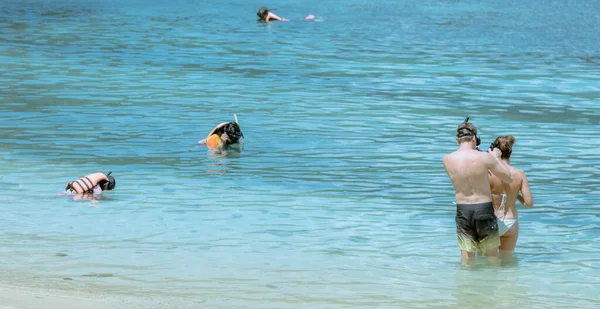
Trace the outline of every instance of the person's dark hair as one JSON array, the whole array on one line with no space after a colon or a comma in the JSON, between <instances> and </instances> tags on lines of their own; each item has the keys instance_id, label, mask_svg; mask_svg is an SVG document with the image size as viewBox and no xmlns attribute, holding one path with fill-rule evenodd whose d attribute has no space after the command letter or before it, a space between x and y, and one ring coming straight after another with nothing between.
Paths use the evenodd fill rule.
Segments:
<instances>
[{"instance_id":1,"label":"person's dark hair","mask_svg":"<svg viewBox=\"0 0 600 309\"><path fill-rule=\"evenodd\" d=\"M510 135L506 135L508 136L498 136L492 144L493 149L494 148L498 148L500 149L502 153L501 158L504 159L509 159L512 153L512 146L513 146L515 142L515 138Z\"/></svg>"},{"instance_id":2,"label":"person's dark hair","mask_svg":"<svg viewBox=\"0 0 600 309\"><path fill-rule=\"evenodd\" d=\"M109 175L113 172L109 172L107 175L108 181L104 180L101 180L99 183L100 186L103 191L109 190L113 190L114 189L116 185L116 181L114 177Z\"/></svg>"},{"instance_id":3,"label":"person's dark hair","mask_svg":"<svg viewBox=\"0 0 600 309\"><path fill-rule=\"evenodd\" d=\"M266 7L262 7L258 10L257 15L261 20L265 20L269 12L268 8Z\"/></svg>"},{"instance_id":4,"label":"person's dark hair","mask_svg":"<svg viewBox=\"0 0 600 309\"><path fill-rule=\"evenodd\" d=\"M238 142L241 137L243 137L243 134L239 126L236 122L229 122L223 126L223 133L226 133L229 138L228 144L233 144Z\"/></svg>"},{"instance_id":5,"label":"person's dark hair","mask_svg":"<svg viewBox=\"0 0 600 309\"><path fill-rule=\"evenodd\" d=\"M465 121L458 126L456 136L459 143L468 142L475 136L477 140L477 145L479 145L479 139L477 136L477 129L472 123L468 122L469 118L467 117Z\"/></svg>"}]
</instances>

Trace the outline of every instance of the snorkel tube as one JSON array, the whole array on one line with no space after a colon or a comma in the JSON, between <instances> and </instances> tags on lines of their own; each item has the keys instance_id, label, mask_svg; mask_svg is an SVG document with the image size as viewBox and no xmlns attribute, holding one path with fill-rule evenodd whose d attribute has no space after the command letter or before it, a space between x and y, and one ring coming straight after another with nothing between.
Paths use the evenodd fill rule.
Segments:
<instances>
[{"instance_id":1,"label":"snorkel tube","mask_svg":"<svg viewBox=\"0 0 600 309\"><path fill-rule=\"evenodd\" d=\"M457 138L460 138L470 136L474 136L476 139L476 145L475 149L479 151L486 151L484 150L479 149L479 145L481 144L481 140L477 133L476 132L476 128L473 126L475 129L475 131L472 129L466 126L462 128L458 127L461 128L457 130ZM463 124L467 124L469 121L470 117L467 116Z\"/></svg>"}]
</instances>

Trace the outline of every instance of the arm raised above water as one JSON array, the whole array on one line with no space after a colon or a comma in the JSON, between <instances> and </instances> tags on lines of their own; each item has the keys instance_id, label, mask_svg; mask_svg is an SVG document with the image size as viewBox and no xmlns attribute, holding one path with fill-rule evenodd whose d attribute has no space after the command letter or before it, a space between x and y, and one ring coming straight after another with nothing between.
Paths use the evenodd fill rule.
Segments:
<instances>
[{"instance_id":1,"label":"arm raised above water","mask_svg":"<svg viewBox=\"0 0 600 309\"><path fill-rule=\"evenodd\" d=\"M287 19L283 18L282 18L271 12L270 11L265 19L265 21L275 20L282 21L288 21Z\"/></svg>"},{"instance_id":2,"label":"arm raised above water","mask_svg":"<svg viewBox=\"0 0 600 309\"><path fill-rule=\"evenodd\" d=\"M503 182L510 183L512 179L510 170L505 162L500 159L502 153L498 148L493 149L487 150L491 157L489 159L489 170L497 177Z\"/></svg>"}]
</instances>

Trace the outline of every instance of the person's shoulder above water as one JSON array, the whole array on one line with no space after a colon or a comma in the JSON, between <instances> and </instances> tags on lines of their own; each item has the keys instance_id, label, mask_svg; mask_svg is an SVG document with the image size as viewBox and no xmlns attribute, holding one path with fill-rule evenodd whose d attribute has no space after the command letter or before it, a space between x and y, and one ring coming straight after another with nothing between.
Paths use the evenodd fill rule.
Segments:
<instances>
[{"instance_id":1,"label":"person's shoulder above water","mask_svg":"<svg viewBox=\"0 0 600 309\"><path fill-rule=\"evenodd\" d=\"M447 173L450 177L457 192L457 202L464 196L472 196L473 203L481 201L484 202L491 198L488 187L489 183L487 174L489 170L504 181L510 181L510 171L507 167L503 165L499 159L501 153L499 149L495 148L487 152L488 153L477 150L481 142L476 128L472 123L468 122L468 116L465 121L458 126L456 132L456 140L459 146L457 150L443 157L443 163ZM465 183L472 183L471 186L465 186ZM474 178L478 180L473 182Z\"/></svg>"},{"instance_id":2,"label":"person's shoulder above water","mask_svg":"<svg viewBox=\"0 0 600 309\"><path fill-rule=\"evenodd\" d=\"M113 190L116 186L116 182L115 178L111 175L112 171L106 174L99 172L90 174L70 182L66 185L65 189L68 193L75 194L82 194L87 193L98 194L102 194L103 191L109 190Z\"/></svg>"},{"instance_id":3,"label":"person's shoulder above water","mask_svg":"<svg viewBox=\"0 0 600 309\"><path fill-rule=\"evenodd\" d=\"M287 19L279 17L268 9L267 7L261 7L257 12L257 16L258 16L260 21L268 22L271 21L288 21Z\"/></svg>"}]
</instances>

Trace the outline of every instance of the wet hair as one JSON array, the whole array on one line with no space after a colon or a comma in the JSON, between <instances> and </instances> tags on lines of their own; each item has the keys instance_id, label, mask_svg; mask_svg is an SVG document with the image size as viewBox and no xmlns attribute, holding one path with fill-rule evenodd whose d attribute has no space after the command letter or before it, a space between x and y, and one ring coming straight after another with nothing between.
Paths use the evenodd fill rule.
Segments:
<instances>
[{"instance_id":1,"label":"wet hair","mask_svg":"<svg viewBox=\"0 0 600 309\"><path fill-rule=\"evenodd\" d=\"M515 142L515 138L510 135L506 135L508 136L498 136L492 144L493 149L494 148L498 148L500 149L502 153L501 158L504 159L509 159L512 153L512 146L513 146Z\"/></svg>"},{"instance_id":2,"label":"wet hair","mask_svg":"<svg viewBox=\"0 0 600 309\"><path fill-rule=\"evenodd\" d=\"M262 7L258 10L257 15L261 20L265 20L268 15L269 11L270 10L266 7Z\"/></svg>"},{"instance_id":3,"label":"wet hair","mask_svg":"<svg viewBox=\"0 0 600 309\"><path fill-rule=\"evenodd\" d=\"M472 123L468 122L469 118L467 117L464 122L459 125L457 129L457 133L456 136L459 143L467 142L471 141L472 137L476 137L477 142L477 146L479 145L480 141L478 136L477 135L477 129Z\"/></svg>"},{"instance_id":4,"label":"wet hair","mask_svg":"<svg viewBox=\"0 0 600 309\"><path fill-rule=\"evenodd\" d=\"M241 137L243 137L243 134L239 126L236 122L229 122L223 126L222 131L224 133L228 136L228 139L227 144L233 144L238 142Z\"/></svg>"},{"instance_id":5,"label":"wet hair","mask_svg":"<svg viewBox=\"0 0 600 309\"><path fill-rule=\"evenodd\" d=\"M108 190L112 190L114 189L116 185L116 181L114 177L109 175L113 172L109 172L107 175L108 181L104 180L102 180L98 183L102 190L104 191Z\"/></svg>"}]
</instances>

